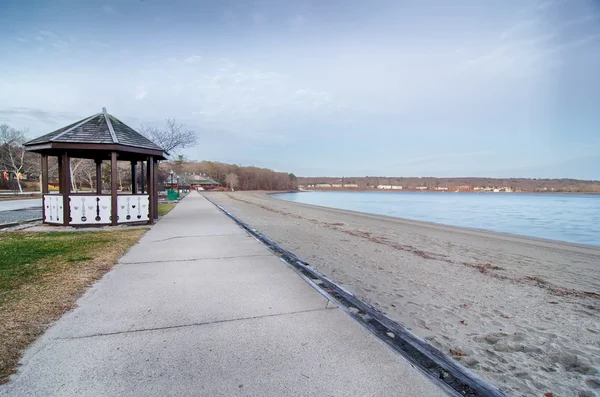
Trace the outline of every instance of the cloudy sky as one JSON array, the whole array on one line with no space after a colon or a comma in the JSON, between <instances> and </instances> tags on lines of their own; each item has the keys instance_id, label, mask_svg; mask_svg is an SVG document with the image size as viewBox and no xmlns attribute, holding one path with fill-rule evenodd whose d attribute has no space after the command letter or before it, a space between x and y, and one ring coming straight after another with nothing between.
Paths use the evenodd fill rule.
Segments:
<instances>
[{"instance_id":1,"label":"cloudy sky","mask_svg":"<svg viewBox=\"0 0 600 397\"><path fill-rule=\"evenodd\" d=\"M139 0L1 0L0 9L0 122L27 129L32 138L100 111L102 107L134 128L174 117L199 133L199 146L183 152L189 159L205 159L268 167L301 175L496 176L600 178L600 2L596 0L459 0L455 1L349 0L257 0L253 1Z\"/></svg>"}]
</instances>

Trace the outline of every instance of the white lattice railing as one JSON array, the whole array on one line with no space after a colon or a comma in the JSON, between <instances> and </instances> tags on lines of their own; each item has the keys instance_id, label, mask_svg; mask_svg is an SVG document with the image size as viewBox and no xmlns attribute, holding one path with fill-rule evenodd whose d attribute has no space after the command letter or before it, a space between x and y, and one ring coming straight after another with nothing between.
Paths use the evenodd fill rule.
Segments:
<instances>
[{"instance_id":1,"label":"white lattice railing","mask_svg":"<svg viewBox=\"0 0 600 397\"><path fill-rule=\"evenodd\" d=\"M44 215L44 222L47 223L59 224L63 224L63 199L62 195L52 194L53 195L48 194L43 196Z\"/></svg>"},{"instance_id":2,"label":"white lattice railing","mask_svg":"<svg viewBox=\"0 0 600 397\"><path fill-rule=\"evenodd\" d=\"M74 225L107 224L111 223L111 196L95 195L72 195L69 197L70 213L70 224Z\"/></svg>"},{"instance_id":3,"label":"white lattice railing","mask_svg":"<svg viewBox=\"0 0 600 397\"><path fill-rule=\"evenodd\" d=\"M118 196L118 223L149 221L149 195L125 195L123 196Z\"/></svg>"},{"instance_id":4,"label":"white lattice railing","mask_svg":"<svg viewBox=\"0 0 600 397\"><path fill-rule=\"evenodd\" d=\"M70 195L69 200L70 219L68 224L75 225L95 225L110 224L112 220L111 215L111 196L107 195L86 195ZM117 197L117 209L118 223L140 222L149 220L149 195L124 195ZM59 224L63 224L63 196L56 194L49 194L43 196L45 213L44 221L47 223Z\"/></svg>"}]
</instances>

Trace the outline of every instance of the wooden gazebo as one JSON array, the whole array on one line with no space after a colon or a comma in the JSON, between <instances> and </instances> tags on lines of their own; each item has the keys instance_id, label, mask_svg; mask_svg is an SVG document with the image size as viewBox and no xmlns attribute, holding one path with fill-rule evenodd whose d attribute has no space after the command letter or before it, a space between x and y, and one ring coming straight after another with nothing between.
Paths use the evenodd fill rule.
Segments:
<instances>
[{"instance_id":1,"label":"wooden gazebo","mask_svg":"<svg viewBox=\"0 0 600 397\"><path fill-rule=\"evenodd\" d=\"M115 225L129 223L151 223L158 218L158 182L157 167L158 161L166 159L166 154L163 149L113 116L109 115L104 107L102 112L25 143L26 150L41 154L42 171L41 182L43 197L43 222L48 224L82 226L87 225ZM94 159L96 166L96 191L88 193L71 193L70 158ZM131 165L132 181L131 193L117 192L117 161L129 161ZM59 192L50 194L48 187L48 156L58 156L59 182ZM110 194L103 194L102 183L102 161L111 161L111 179ZM147 170L145 182L143 176L140 190L137 185L137 164L141 163L142 176L145 162Z\"/></svg>"}]
</instances>

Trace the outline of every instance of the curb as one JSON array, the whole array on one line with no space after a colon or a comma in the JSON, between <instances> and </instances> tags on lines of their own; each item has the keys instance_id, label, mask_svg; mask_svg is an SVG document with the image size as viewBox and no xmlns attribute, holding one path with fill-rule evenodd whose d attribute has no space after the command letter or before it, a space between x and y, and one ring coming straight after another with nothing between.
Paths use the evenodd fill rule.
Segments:
<instances>
[{"instance_id":1,"label":"curb","mask_svg":"<svg viewBox=\"0 0 600 397\"><path fill-rule=\"evenodd\" d=\"M43 219L41 218L34 218L28 220L16 222L1 223L0 225L0 229L3 229L16 226L33 222L40 221Z\"/></svg>"}]
</instances>

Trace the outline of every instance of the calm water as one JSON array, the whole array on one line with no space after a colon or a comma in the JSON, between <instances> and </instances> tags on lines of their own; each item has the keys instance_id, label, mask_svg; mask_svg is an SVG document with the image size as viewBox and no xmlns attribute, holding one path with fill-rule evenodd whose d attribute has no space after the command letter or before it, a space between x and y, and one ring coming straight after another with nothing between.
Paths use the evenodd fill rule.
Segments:
<instances>
[{"instance_id":1,"label":"calm water","mask_svg":"<svg viewBox=\"0 0 600 397\"><path fill-rule=\"evenodd\" d=\"M376 214L494 231L584 244L600 246L600 195L526 194L492 193L374 192L302 192L294 193L276 194L277 198L303 203Z\"/></svg>"}]
</instances>

